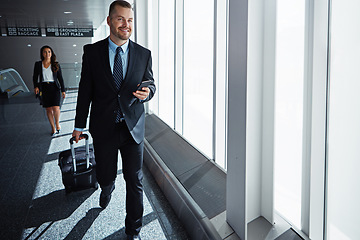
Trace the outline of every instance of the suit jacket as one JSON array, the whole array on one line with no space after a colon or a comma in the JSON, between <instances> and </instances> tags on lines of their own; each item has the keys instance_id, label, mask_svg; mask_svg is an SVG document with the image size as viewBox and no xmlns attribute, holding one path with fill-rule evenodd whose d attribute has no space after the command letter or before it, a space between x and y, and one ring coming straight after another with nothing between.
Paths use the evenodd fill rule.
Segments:
<instances>
[{"instance_id":1,"label":"suit jacket","mask_svg":"<svg viewBox=\"0 0 360 240\"><path fill-rule=\"evenodd\" d=\"M33 74L33 80L34 88L36 87L41 88L41 84L44 80L42 70L42 61L38 61L36 62L35 62ZM64 80L63 79L60 65L59 64L59 69L57 72L53 72L53 75L56 86L62 91L60 92L65 92ZM40 81L37 80L39 79Z\"/></svg>"},{"instance_id":2,"label":"suit jacket","mask_svg":"<svg viewBox=\"0 0 360 240\"><path fill-rule=\"evenodd\" d=\"M108 38L92 44L85 45L84 48L81 77L79 87L76 111L75 124L75 128L85 128L90 105L91 103L91 108L89 130L94 139L106 139L109 133L114 131L115 126L116 110L120 106L128 128L132 136L137 143L142 142L144 138L145 124L145 115L143 103L132 94L143 80L153 80L152 67L151 52L147 49L129 40L129 46L128 67L119 92L116 88L112 74L109 59L109 55ZM153 96L156 90L154 82L149 87L150 93L146 101L149 101Z\"/></svg>"}]
</instances>

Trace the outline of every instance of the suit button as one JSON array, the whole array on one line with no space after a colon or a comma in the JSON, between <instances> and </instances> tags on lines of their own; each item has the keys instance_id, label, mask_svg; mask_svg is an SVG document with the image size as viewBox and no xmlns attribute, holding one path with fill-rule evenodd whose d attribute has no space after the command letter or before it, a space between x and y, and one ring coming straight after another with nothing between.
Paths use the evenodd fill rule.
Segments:
<instances>
[{"instance_id":1,"label":"suit button","mask_svg":"<svg viewBox=\"0 0 360 240\"><path fill-rule=\"evenodd\" d=\"M120 97L120 94L118 94L118 97Z\"/></svg>"}]
</instances>

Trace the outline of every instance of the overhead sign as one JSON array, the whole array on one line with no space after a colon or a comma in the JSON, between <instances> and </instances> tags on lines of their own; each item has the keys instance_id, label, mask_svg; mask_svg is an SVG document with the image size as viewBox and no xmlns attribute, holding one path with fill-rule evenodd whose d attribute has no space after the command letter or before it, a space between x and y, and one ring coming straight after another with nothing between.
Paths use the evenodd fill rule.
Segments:
<instances>
[{"instance_id":1,"label":"overhead sign","mask_svg":"<svg viewBox=\"0 0 360 240\"><path fill-rule=\"evenodd\" d=\"M7 36L41 36L41 29L38 27L7 27Z\"/></svg>"},{"instance_id":2,"label":"overhead sign","mask_svg":"<svg viewBox=\"0 0 360 240\"><path fill-rule=\"evenodd\" d=\"M63 28L51 27L47 27L46 30L46 36L51 37L93 37L93 29L91 28Z\"/></svg>"}]
</instances>

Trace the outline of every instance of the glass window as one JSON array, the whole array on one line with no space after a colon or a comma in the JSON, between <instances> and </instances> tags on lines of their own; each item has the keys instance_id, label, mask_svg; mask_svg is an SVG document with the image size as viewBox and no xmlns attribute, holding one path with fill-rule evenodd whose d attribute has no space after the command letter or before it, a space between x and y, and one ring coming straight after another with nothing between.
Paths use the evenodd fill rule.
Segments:
<instances>
[{"instance_id":1,"label":"glass window","mask_svg":"<svg viewBox=\"0 0 360 240\"><path fill-rule=\"evenodd\" d=\"M274 154L274 185L275 189L274 196L274 206L276 211L300 229L301 227L301 205L302 173L303 110L304 82L304 72L305 8L305 0L299 0L289 1L285 0L277 0L276 36L275 69L275 133Z\"/></svg>"},{"instance_id":2,"label":"glass window","mask_svg":"<svg viewBox=\"0 0 360 240\"><path fill-rule=\"evenodd\" d=\"M189 0L184 0L184 82L183 129L183 135L188 140L196 147L210 158L212 158L213 152L212 148L213 144L213 54L214 48L213 44L214 12L214 1L204 0L199 0L195 1Z\"/></svg>"},{"instance_id":3,"label":"glass window","mask_svg":"<svg viewBox=\"0 0 360 240\"><path fill-rule=\"evenodd\" d=\"M218 165L225 169L226 169L226 104L226 100L227 70L226 72L227 64L227 0L217 0L216 5L217 3L216 10L217 14L216 27L216 124L215 128L216 134L215 133L216 138L215 143L216 146L215 161Z\"/></svg>"},{"instance_id":4,"label":"glass window","mask_svg":"<svg viewBox=\"0 0 360 240\"><path fill-rule=\"evenodd\" d=\"M174 128L174 17L175 5L174 0L159 0L159 67L159 77L157 85L157 94L159 94L159 117L164 121L171 127Z\"/></svg>"},{"instance_id":5,"label":"glass window","mask_svg":"<svg viewBox=\"0 0 360 240\"><path fill-rule=\"evenodd\" d=\"M359 239L360 233L359 223L360 205L360 187L359 189L360 177L359 173L360 165L359 157L360 129L360 106L359 95L360 83L359 79L360 53L360 27L359 29L360 17L359 13L360 3L358 0L331 0L330 33L330 64L328 116L327 157L327 202L326 239L330 240L343 239L341 240Z\"/></svg>"}]
</instances>

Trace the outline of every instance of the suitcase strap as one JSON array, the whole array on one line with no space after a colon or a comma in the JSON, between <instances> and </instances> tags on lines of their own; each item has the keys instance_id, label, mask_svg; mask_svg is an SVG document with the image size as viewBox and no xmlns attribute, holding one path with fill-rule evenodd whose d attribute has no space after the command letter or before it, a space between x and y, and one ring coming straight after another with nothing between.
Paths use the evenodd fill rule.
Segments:
<instances>
[{"instance_id":1,"label":"suitcase strap","mask_svg":"<svg viewBox=\"0 0 360 240\"><path fill-rule=\"evenodd\" d=\"M89 145L89 138L87 134L81 134L80 137L83 137L85 140L86 158L86 167L88 170L90 166L90 162ZM69 140L70 144L71 152L73 165L74 173L78 172L77 171L76 160L75 156L75 152L74 145L75 137L73 137Z\"/></svg>"}]
</instances>

